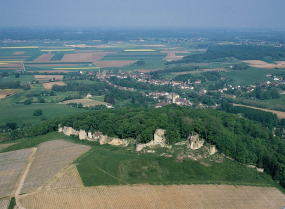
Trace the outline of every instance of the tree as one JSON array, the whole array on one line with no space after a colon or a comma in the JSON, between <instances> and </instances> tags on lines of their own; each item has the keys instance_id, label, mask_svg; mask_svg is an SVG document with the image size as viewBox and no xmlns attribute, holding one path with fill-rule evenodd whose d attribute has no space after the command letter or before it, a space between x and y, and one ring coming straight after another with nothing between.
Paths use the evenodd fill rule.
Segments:
<instances>
[{"instance_id":1,"label":"tree","mask_svg":"<svg viewBox=\"0 0 285 209\"><path fill-rule=\"evenodd\" d=\"M79 103L78 106L78 108L83 108L83 104L81 103Z\"/></svg>"},{"instance_id":2,"label":"tree","mask_svg":"<svg viewBox=\"0 0 285 209\"><path fill-rule=\"evenodd\" d=\"M30 105L31 103L31 101L29 100L25 100L24 103L24 105Z\"/></svg>"},{"instance_id":3,"label":"tree","mask_svg":"<svg viewBox=\"0 0 285 209\"><path fill-rule=\"evenodd\" d=\"M40 109L38 109L33 112L33 116L39 116L43 114L42 110Z\"/></svg>"},{"instance_id":4,"label":"tree","mask_svg":"<svg viewBox=\"0 0 285 209\"><path fill-rule=\"evenodd\" d=\"M40 99L40 103L45 103L45 99Z\"/></svg>"}]
</instances>

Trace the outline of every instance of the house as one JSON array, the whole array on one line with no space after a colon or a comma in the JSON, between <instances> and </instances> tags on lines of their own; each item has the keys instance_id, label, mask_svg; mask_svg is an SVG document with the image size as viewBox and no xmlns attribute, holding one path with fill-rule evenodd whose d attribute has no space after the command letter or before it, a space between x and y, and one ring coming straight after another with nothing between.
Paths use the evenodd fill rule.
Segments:
<instances>
[{"instance_id":1,"label":"house","mask_svg":"<svg viewBox=\"0 0 285 209\"><path fill-rule=\"evenodd\" d=\"M113 108L112 104L111 103L107 103L106 106L108 108Z\"/></svg>"},{"instance_id":2,"label":"house","mask_svg":"<svg viewBox=\"0 0 285 209\"><path fill-rule=\"evenodd\" d=\"M86 97L87 99L88 97L88 99L92 97L90 93L88 93Z\"/></svg>"},{"instance_id":3,"label":"house","mask_svg":"<svg viewBox=\"0 0 285 209\"><path fill-rule=\"evenodd\" d=\"M193 83L197 84L201 84L201 80L197 80Z\"/></svg>"}]
</instances>

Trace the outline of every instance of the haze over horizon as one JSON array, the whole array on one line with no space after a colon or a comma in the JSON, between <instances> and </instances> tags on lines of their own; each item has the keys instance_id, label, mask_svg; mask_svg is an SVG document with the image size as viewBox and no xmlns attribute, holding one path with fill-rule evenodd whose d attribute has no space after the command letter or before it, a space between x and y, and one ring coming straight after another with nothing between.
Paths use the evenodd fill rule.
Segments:
<instances>
[{"instance_id":1,"label":"haze over horizon","mask_svg":"<svg viewBox=\"0 0 285 209\"><path fill-rule=\"evenodd\" d=\"M112 0L99 1L83 0L79 1L75 0L56 0L42 1L32 0L26 1L19 0L3 1L0 10L0 27L35 26L63 27L78 26L86 27L91 26L110 27L114 26L123 27L132 27L136 26L141 27L228 27L233 28L237 27L252 28L285 28L285 0L274 0L270 1L262 0L240 0L235 2L226 0L189 0L170 1L156 0L146 0L142 2L127 0L116 1Z\"/></svg>"}]
</instances>

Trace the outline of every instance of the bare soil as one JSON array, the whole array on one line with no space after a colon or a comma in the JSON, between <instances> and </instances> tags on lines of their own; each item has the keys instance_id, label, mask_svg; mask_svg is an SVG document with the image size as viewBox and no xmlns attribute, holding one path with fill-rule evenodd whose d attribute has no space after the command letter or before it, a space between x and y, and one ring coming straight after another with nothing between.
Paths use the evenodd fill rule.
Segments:
<instances>
[{"instance_id":1,"label":"bare soil","mask_svg":"<svg viewBox=\"0 0 285 209\"><path fill-rule=\"evenodd\" d=\"M92 53L81 53L69 54L65 54L63 58L62 58L60 62L93 62L101 59L105 56L111 52L94 52Z\"/></svg>"},{"instance_id":2,"label":"bare soil","mask_svg":"<svg viewBox=\"0 0 285 209\"><path fill-rule=\"evenodd\" d=\"M48 79L46 80L51 79L55 78L57 80L62 80L63 79L63 75L35 75L35 77L37 80L40 79Z\"/></svg>"},{"instance_id":3,"label":"bare soil","mask_svg":"<svg viewBox=\"0 0 285 209\"><path fill-rule=\"evenodd\" d=\"M222 209L235 208L261 208L272 209L284 207L285 195L276 188L272 187L239 186L223 185L173 185L169 186L157 185L135 185L133 186L127 185L125 186L108 186L91 187L72 189L53 190L43 191L29 195L23 195L20 200L21 204L25 207L30 209L39 208L43 209L56 208L74 208L78 209L89 208L176 208L218 208Z\"/></svg>"},{"instance_id":4,"label":"bare soil","mask_svg":"<svg viewBox=\"0 0 285 209\"><path fill-rule=\"evenodd\" d=\"M47 89L52 89L53 84L54 85L58 85L62 86L67 85L61 81L57 81L59 82L55 82L43 83L44 88Z\"/></svg>"},{"instance_id":5,"label":"bare soil","mask_svg":"<svg viewBox=\"0 0 285 209\"><path fill-rule=\"evenodd\" d=\"M90 149L90 146L80 145L76 144L62 140L54 140L52 141L48 141L40 144L34 157L34 160L31 165L27 178L26 178L21 192L24 193L32 192L39 188L51 178L56 174L62 170L63 168L71 163L78 157Z\"/></svg>"},{"instance_id":6,"label":"bare soil","mask_svg":"<svg viewBox=\"0 0 285 209\"><path fill-rule=\"evenodd\" d=\"M120 60L122 61L97 61L93 62L94 64L95 65L96 65L101 68L106 67L122 67L126 65L129 65L136 62L137 61L132 60L128 61L123 60L125 61Z\"/></svg>"},{"instance_id":7,"label":"bare soil","mask_svg":"<svg viewBox=\"0 0 285 209\"><path fill-rule=\"evenodd\" d=\"M285 68L285 62L281 61L274 63L276 64L269 63L259 60L245 60L242 62L248 63L249 65L249 66L257 68L264 68L268 69L281 68Z\"/></svg>"},{"instance_id":8,"label":"bare soil","mask_svg":"<svg viewBox=\"0 0 285 209\"><path fill-rule=\"evenodd\" d=\"M0 144L0 150L2 150L15 144L17 143L10 143L8 144Z\"/></svg>"},{"instance_id":9,"label":"bare soil","mask_svg":"<svg viewBox=\"0 0 285 209\"><path fill-rule=\"evenodd\" d=\"M17 51L12 54L14 55L22 55L26 52L24 51Z\"/></svg>"},{"instance_id":10,"label":"bare soil","mask_svg":"<svg viewBox=\"0 0 285 209\"><path fill-rule=\"evenodd\" d=\"M176 53L190 53L187 51L161 51L161 53L167 53L167 56L164 58L163 59L167 61L178 60L183 58L185 56L176 56Z\"/></svg>"},{"instance_id":11,"label":"bare soil","mask_svg":"<svg viewBox=\"0 0 285 209\"><path fill-rule=\"evenodd\" d=\"M42 55L35 59L33 62L47 62L55 55L53 54L42 54Z\"/></svg>"},{"instance_id":12,"label":"bare soil","mask_svg":"<svg viewBox=\"0 0 285 209\"><path fill-rule=\"evenodd\" d=\"M145 73L147 73L161 70L163 69L135 69L134 71Z\"/></svg>"},{"instance_id":13,"label":"bare soil","mask_svg":"<svg viewBox=\"0 0 285 209\"><path fill-rule=\"evenodd\" d=\"M12 196L15 187L22 172L26 166L26 163L29 156L32 150L33 149L24 149L16 151L1 153L0 156L0 198L8 196Z\"/></svg>"}]
</instances>

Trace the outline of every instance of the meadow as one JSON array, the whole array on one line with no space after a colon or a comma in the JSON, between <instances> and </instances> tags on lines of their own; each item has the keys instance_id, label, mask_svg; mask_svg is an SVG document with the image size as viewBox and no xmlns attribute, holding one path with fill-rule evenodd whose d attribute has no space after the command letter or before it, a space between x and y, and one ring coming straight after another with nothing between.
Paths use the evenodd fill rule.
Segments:
<instances>
[{"instance_id":1,"label":"meadow","mask_svg":"<svg viewBox=\"0 0 285 209\"><path fill-rule=\"evenodd\" d=\"M0 126L10 122L17 122L18 126L22 126L23 124L30 125L35 125L39 123L42 119L43 116L47 119L53 119L62 116L86 111L86 110L78 108L73 108L66 105L61 104L47 103L33 103L29 105L19 104L0 104L1 113L0 122ZM42 109L43 113L43 115L39 116L33 116L33 112L37 109Z\"/></svg>"}]
</instances>

